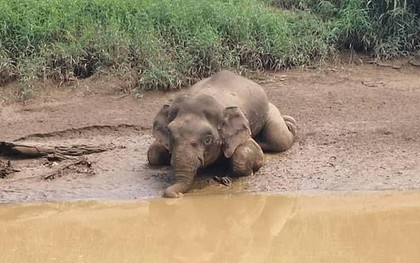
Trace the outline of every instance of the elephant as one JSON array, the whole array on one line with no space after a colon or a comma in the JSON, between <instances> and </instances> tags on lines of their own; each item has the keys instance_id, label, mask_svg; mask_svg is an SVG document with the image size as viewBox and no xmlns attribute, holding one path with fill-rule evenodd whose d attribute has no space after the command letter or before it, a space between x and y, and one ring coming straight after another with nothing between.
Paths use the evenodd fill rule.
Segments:
<instances>
[{"instance_id":1,"label":"elephant","mask_svg":"<svg viewBox=\"0 0 420 263\"><path fill-rule=\"evenodd\" d=\"M270 103L264 90L260 85L249 79L228 70L221 70L209 77L201 80L190 87L186 92L175 97L171 104L165 104L158 112L154 119L153 126L153 135L155 139L147 151L148 164L155 166L164 165L170 165L175 173L175 183L164 190L163 197L175 198L181 196L188 191L199 168L209 166L221 159L228 162L232 174L238 176L248 176L258 171L264 165L264 152L283 152L290 148L297 139L297 129L296 120L290 116L282 115L276 106Z\"/></svg>"}]
</instances>

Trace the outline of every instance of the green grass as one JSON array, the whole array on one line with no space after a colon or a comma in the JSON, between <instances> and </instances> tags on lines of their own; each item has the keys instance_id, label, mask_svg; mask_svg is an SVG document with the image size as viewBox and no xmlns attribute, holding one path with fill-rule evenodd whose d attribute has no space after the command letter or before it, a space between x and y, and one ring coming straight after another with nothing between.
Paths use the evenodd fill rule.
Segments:
<instances>
[{"instance_id":1,"label":"green grass","mask_svg":"<svg viewBox=\"0 0 420 263\"><path fill-rule=\"evenodd\" d=\"M280 11L256 0L239 0L233 1L211 0L163 0L159 1L145 0L93 0L89 1L75 0L20 0L20 1L0 1L0 73L3 78L25 80L35 78L46 78L62 81L86 77L99 70L103 70L125 77L135 79L138 87L145 90L178 88L189 84L222 68L239 69L275 69L319 62L330 56L333 50L328 43L328 29L316 16L300 11Z\"/></svg>"},{"instance_id":2,"label":"green grass","mask_svg":"<svg viewBox=\"0 0 420 263\"><path fill-rule=\"evenodd\" d=\"M419 20L420 4L415 0L391 0L379 1L357 0L333 0L329 1L311 0L146 0L21 0L17 1L0 1L0 85L15 80L21 81L23 87L29 87L33 79L51 79L61 83L77 78L85 78L100 70L130 80L133 86L141 90L162 89L176 89L190 84L222 68L235 69L277 70L282 68L319 63L331 57L337 50L350 48L359 51L369 52L375 56L387 58L411 53L419 50L420 24ZM22 94L31 94L24 89Z\"/></svg>"},{"instance_id":3,"label":"green grass","mask_svg":"<svg viewBox=\"0 0 420 263\"><path fill-rule=\"evenodd\" d=\"M411 53L418 53L420 49L420 1L416 0L385 0L381 1L361 0L263 0L264 2L284 9L305 11L316 15L328 24L331 32L332 43L339 49L352 49L356 51L363 51L379 58L389 58L407 55Z\"/></svg>"}]
</instances>

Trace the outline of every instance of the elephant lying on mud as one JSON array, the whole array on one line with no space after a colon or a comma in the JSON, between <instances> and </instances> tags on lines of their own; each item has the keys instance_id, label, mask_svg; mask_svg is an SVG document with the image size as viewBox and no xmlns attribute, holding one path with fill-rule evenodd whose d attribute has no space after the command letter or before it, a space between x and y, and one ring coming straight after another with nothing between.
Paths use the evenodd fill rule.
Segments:
<instances>
[{"instance_id":1,"label":"elephant lying on mud","mask_svg":"<svg viewBox=\"0 0 420 263\"><path fill-rule=\"evenodd\" d=\"M175 172L176 182L164 190L163 197L178 197L187 192L191 185L198 168L211 165L220 158L228 158L233 174L240 176L251 175L262 167L264 160L263 151L280 152L289 149L295 141L297 131L296 122L291 116L282 116L277 108L269 102L267 97L261 86L254 82L229 71L223 70L208 78L202 80L190 87L186 94L177 96L171 105L164 105L156 115L153 125L153 134L156 139L150 147L147 154L149 163L153 165L171 165Z\"/></svg>"}]
</instances>

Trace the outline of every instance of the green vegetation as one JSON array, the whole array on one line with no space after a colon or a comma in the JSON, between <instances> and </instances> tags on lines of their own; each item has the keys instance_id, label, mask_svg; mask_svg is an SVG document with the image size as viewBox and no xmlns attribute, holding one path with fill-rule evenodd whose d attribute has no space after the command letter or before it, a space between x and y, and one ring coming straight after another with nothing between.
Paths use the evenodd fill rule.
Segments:
<instances>
[{"instance_id":1,"label":"green vegetation","mask_svg":"<svg viewBox=\"0 0 420 263\"><path fill-rule=\"evenodd\" d=\"M134 86L144 90L180 88L223 68L273 70L301 65L317 64L330 57L340 48L352 48L358 51L367 51L385 58L402 55L419 49L419 25L420 5L416 0L395 1L342 0L321 1L309 0L160 0L93 0L89 1L77 0L18 0L20 1L0 1L0 85L18 79L24 86L36 79L51 79L62 82L77 78L87 77L98 71L105 71L130 80Z\"/></svg>"},{"instance_id":2,"label":"green vegetation","mask_svg":"<svg viewBox=\"0 0 420 263\"><path fill-rule=\"evenodd\" d=\"M420 1L416 0L384 0L380 1L364 0L333 0L329 1L323 0L265 0L266 3L282 8L293 10L300 10L314 14L328 24L332 34L331 37L332 43L338 48L349 48L358 51L368 51L373 55L382 58L390 58L420 51Z\"/></svg>"}]
</instances>

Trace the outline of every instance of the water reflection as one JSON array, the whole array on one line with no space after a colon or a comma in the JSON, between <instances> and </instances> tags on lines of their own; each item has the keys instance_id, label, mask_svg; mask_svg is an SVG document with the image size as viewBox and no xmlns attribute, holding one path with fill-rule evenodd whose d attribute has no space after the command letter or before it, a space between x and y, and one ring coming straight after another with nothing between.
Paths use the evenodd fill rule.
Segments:
<instances>
[{"instance_id":1,"label":"water reflection","mask_svg":"<svg viewBox=\"0 0 420 263\"><path fill-rule=\"evenodd\" d=\"M243 195L191 196L177 200L160 199L135 202L77 202L28 205L0 205L0 262L382 262L417 262L420 257L420 193L382 194L340 196L299 196Z\"/></svg>"}]
</instances>

